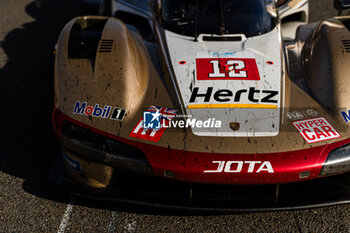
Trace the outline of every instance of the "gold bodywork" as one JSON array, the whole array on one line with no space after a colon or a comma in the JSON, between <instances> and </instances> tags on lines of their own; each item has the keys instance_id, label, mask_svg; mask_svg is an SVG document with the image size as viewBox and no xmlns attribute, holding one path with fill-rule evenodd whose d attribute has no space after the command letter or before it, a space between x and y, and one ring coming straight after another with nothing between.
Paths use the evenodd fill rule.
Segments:
<instances>
[{"instance_id":1,"label":"gold bodywork","mask_svg":"<svg viewBox=\"0 0 350 233\"><path fill-rule=\"evenodd\" d=\"M305 65L312 92L317 98L313 98L289 79L287 74L281 89L282 103L280 132L278 136L253 138L241 137L202 137L196 136L188 129L173 131L166 131L158 143L129 137L130 133L140 120L143 112L147 107L152 105L170 108L175 108L173 102L168 93L167 89L151 61L142 39L138 33L129 31L121 21L115 18L109 18L106 23L102 32L101 40L114 40L112 52L108 53L97 53L94 63L87 59L69 59L68 54L68 45L71 30L76 20L97 19L106 19L102 17L87 17L76 18L66 25L61 34L57 46L55 70L55 105L59 111L80 122L111 134L128 139L167 148L197 152L228 153L269 153L299 150L327 144L336 141L343 140L349 136L349 128L339 112L339 108L349 109L350 98L347 80L350 72L350 53L346 53L341 42L342 39L350 39L350 32L337 18L328 20L323 23L325 28L321 35L326 37L325 41L320 44L316 42L309 42L310 56L305 58ZM325 117L340 134L340 138L308 145L287 116L288 109L313 109L318 111L318 117ZM73 109L76 101L86 102L90 105L98 104L124 108L127 114L122 122L109 119L96 118L73 114ZM90 174L94 179L88 179L86 175L72 174L74 178L94 187L103 187L108 184L113 169L107 166L89 163L76 157L83 165L84 169L97 171ZM320 66L321 62L314 61L325 57L324 61L332 64L328 66ZM325 46L328 52L317 53L317 48ZM333 100L329 106L328 100ZM307 62L311 60L315 62Z\"/></svg>"},{"instance_id":2,"label":"gold bodywork","mask_svg":"<svg viewBox=\"0 0 350 233\"><path fill-rule=\"evenodd\" d=\"M97 188L105 188L111 181L113 173L113 168L109 166L103 165L89 161L86 160L78 157L74 155L69 152L65 151L64 153L65 153L72 159L79 162L81 167L81 172L78 172L72 169L67 161L65 161L65 166L68 173L68 174L76 180L89 186Z\"/></svg>"}]
</instances>

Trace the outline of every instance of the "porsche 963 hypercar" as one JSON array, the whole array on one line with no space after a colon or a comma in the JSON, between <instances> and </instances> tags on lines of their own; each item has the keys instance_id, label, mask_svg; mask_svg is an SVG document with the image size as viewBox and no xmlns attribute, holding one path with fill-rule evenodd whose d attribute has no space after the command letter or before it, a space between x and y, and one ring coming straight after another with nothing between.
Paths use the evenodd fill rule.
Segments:
<instances>
[{"instance_id":1,"label":"porsche 963 hypercar","mask_svg":"<svg viewBox=\"0 0 350 233\"><path fill-rule=\"evenodd\" d=\"M57 45L55 61L53 126L61 144L62 150L51 179L61 188L86 196L127 202L190 208L253 209L298 207L328 203L346 202L350 196L348 189L335 187L341 181L334 181L331 176L350 172L350 91L348 87L350 71L350 16L339 16L308 25L308 0L275 1L271 0L122 0L110 1L90 0L85 2L86 9L111 16L86 16L73 19L62 30ZM335 1L335 7L340 11L349 7L348 1Z\"/></svg>"}]
</instances>

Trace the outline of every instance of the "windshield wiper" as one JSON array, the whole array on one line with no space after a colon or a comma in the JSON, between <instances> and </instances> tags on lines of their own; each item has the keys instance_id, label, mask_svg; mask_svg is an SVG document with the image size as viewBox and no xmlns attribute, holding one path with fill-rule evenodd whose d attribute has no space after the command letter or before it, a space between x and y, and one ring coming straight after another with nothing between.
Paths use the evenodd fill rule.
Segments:
<instances>
[{"instance_id":1,"label":"windshield wiper","mask_svg":"<svg viewBox=\"0 0 350 233\"><path fill-rule=\"evenodd\" d=\"M220 0L219 3L220 3L219 8L220 6L220 24L221 22L220 29L220 34L223 35L225 34L226 28L225 30L224 14L224 10L222 0Z\"/></svg>"}]
</instances>

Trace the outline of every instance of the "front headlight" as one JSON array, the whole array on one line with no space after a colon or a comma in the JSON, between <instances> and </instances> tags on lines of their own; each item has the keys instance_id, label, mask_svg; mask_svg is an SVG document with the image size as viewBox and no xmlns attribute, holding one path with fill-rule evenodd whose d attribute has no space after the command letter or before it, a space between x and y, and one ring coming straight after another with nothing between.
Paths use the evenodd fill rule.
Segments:
<instances>
[{"instance_id":1,"label":"front headlight","mask_svg":"<svg viewBox=\"0 0 350 233\"><path fill-rule=\"evenodd\" d=\"M320 173L320 176L333 175L342 173L350 171L350 144L341 147L333 150L329 154L324 164Z\"/></svg>"}]
</instances>

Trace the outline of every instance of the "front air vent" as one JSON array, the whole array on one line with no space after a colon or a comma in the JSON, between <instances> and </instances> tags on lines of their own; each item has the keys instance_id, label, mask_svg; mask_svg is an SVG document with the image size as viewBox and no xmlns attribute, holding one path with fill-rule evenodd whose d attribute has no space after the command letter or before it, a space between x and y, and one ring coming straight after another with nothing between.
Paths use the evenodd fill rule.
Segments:
<instances>
[{"instance_id":1,"label":"front air vent","mask_svg":"<svg viewBox=\"0 0 350 233\"><path fill-rule=\"evenodd\" d=\"M69 58L76 59L95 59L99 42L101 38L102 32L107 21L107 19L103 18L82 17L77 19L71 29L68 44L68 54Z\"/></svg>"},{"instance_id":2,"label":"front air vent","mask_svg":"<svg viewBox=\"0 0 350 233\"><path fill-rule=\"evenodd\" d=\"M112 52L114 41L109 39L103 39L100 41L99 52L100 53L108 53Z\"/></svg>"},{"instance_id":3,"label":"front air vent","mask_svg":"<svg viewBox=\"0 0 350 233\"><path fill-rule=\"evenodd\" d=\"M342 43L344 47L344 49L346 53L350 53L350 40L342 40Z\"/></svg>"}]
</instances>

